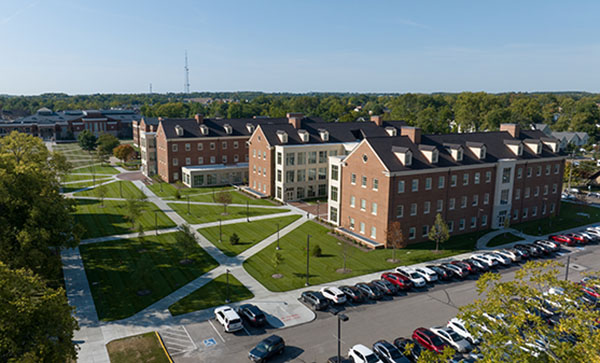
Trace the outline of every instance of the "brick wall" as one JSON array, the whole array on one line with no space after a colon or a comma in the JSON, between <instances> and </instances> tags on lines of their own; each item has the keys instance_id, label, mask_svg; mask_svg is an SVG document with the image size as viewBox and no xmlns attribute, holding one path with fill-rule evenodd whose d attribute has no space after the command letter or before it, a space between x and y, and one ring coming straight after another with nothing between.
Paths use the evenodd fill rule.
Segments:
<instances>
[{"instance_id":1,"label":"brick wall","mask_svg":"<svg viewBox=\"0 0 600 363\"><path fill-rule=\"evenodd\" d=\"M248 150L249 162L249 187L262 193L270 197L274 196L275 192L274 187L274 177L273 173L275 172L274 161L274 153L267 141L262 131L259 126L250 138L250 145Z\"/></svg>"}]
</instances>

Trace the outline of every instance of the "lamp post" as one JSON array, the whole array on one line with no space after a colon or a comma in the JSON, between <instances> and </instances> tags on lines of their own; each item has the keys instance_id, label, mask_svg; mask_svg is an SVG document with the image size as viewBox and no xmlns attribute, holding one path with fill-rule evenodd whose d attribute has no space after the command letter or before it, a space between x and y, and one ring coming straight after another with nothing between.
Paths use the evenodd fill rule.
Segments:
<instances>
[{"instance_id":1,"label":"lamp post","mask_svg":"<svg viewBox=\"0 0 600 363\"><path fill-rule=\"evenodd\" d=\"M222 242L222 223L221 225L222 220L220 218L219 221L219 242Z\"/></svg>"},{"instance_id":2,"label":"lamp post","mask_svg":"<svg viewBox=\"0 0 600 363\"><path fill-rule=\"evenodd\" d=\"M311 235L309 234L307 234L307 241L306 252L307 256L306 271L306 281L305 286L310 286L309 281L309 259L310 253L309 244Z\"/></svg>"},{"instance_id":3,"label":"lamp post","mask_svg":"<svg viewBox=\"0 0 600 363\"><path fill-rule=\"evenodd\" d=\"M279 223L277 223L277 245L276 249L279 250L280 250L279 241L280 241L279 234L280 229L279 228Z\"/></svg>"},{"instance_id":4,"label":"lamp post","mask_svg":"<svg viewBox=\"0 0 600 363\"><path fill-rule=\"evenodd\" d=\"M159 211L155 210L154 212L155 220L155 234L158 235L157 220L157 212Z\"/></svg>"},{"instance_id":5,"label":"lamp post","mask_svg":"<svg viewBox=\"0 0 600 363\"><path fill-rule=\"evenodd\" d=\"M119 182L120 195L121 199L123 197L122 194L122 182Z\"/></svg>"},{"instance_id":6,"label":"lamp post","mask_svg":"<svg viewBox=\"0 0 600 363\"><path fill-rule=\"evenodd\" d=\"M230 270L228 269L226 269L226 296L225 303L230 303L229 294L229 276Z\"/></svg>"},{"instance_id":7,"label":"lamp post","mask_svg":"<svg viewBox=\"0 0 600 363\"><path fill-rule=\"evenodd\" d=\"M246 204L246 210L247 218L247 222L249 222L249 202L247 199Z\"/></svg>"},{"instance_id":8,"label":"lamp post","mask_svg":"<svg viewBox=\"0 0 600 363\"><path fill-rule=\"evenodd\" d=\"M188 194L187 196L187 213L189 216L190 212L190 198Z\"/></svg>"},{"instance_id":9,"label":"lamp post","mask_svg":"<svg viewBox=\"0 0 600 363\"><path fill-rule=\"evenodd\" d=\"M317 202L317 212L316 219L318 222L320 214L319 211L320 203L318 199Z\"/></svg>"},{"instance_id":10,"label":"lamp post","mask_svg":"<svg viewBox=\"0 0 600 363\"><path fill-rule=\"evenodd\" d=\"M336 363L341 363L341 321L345 322L349 320L348 316L344 314L339 313L338 315L337 313L338 320L337 318L338 323L338 327L337 348L337 358Z\"/></svg>"}]
</instances>

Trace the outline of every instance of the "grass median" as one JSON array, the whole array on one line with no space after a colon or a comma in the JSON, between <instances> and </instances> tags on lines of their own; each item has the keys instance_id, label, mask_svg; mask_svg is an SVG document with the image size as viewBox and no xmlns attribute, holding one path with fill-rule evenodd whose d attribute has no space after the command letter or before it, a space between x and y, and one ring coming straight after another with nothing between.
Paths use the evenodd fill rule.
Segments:
<instances>
[{"instance_id":1,"label":"grass median","mask_svg":"<svg viewBox=\"0 0 600 363\"><path fill-rule=\"evenodd\" d=\"M487 247L494 247L499 246L510 243L524 240L523 238L515 235L511 233L504 233L494 237L488 242Z\"/></svg>"},{"instance_id":2,"label":"grass median","mask_svg":"<svg viewBox=\"0 0 600 363\"><path fill-rule=\"evenodd\" d=\"M165 352L155 332L151 332L142 334L119 339L109 342L106 346L111 363L135 363L140 362L163 363L170 363L171 361Z\"/></svg>"},{"instance_id":3,"label":"grass median","mask_svg":"<svg viewBox=\"0 0 600 363\"><path fill-rule=\"evenodd\" d=\"M104 207L99 200L78 199L76 202L76 210L74 214L76 221L85 228L84 239L121 234L132 233L131 224L125 217L126 201L118 201L104 200ZM139 221L145 230L150 230L174 227L175 223L155 205L149 202L142 202L142 211Z\"/></svg>"},{"instance_id":4,"label":"grass median","mask_svg":"<svg viewBox=\"0 0 600 363\"><path fill-rule=\"evenodd\" d=\"M290 216L239 223L222 226L222 241L219 243L219 228L218 226L199 229L198 231L228 256L232 257L237 255L261 241L277 232L278 223L280 230L302 217L298 215L292 215ZM239 238L239 242L235 244L230 243L230 237L235 233Z\"/></svg>"},{"instance_id":5,"label":"grass median","mask_svg":"<svg viewBox=\"0 0 600 363\"><path fill-rule=\"evenodd\" d=\"M271 206L276 205L268 199L258 199L237 191L232 186L221 186L219 187L183 188L179 189L180 200L185 201L189 195L190 201L214 203L215 201L215 197L220 193L227 192L231 194L232 198L231 204L237 204L262 205ZM162 192L160 183L154 183L148 187L157 195L163 198L174 200L176 200L176 193L177 189L174 185L166 183L162 183Z\"/></svg>"},{"instance_id":6,"label":"grass median","mask_svg":"<svg viewBox=\"0 0 600 363\"><path fill-rule=\"evenodd\" d=\"M526 234L536 236L540 236L593 223L600 222L600 208L591 207L586 205L566 202L561 202L559 214L554 217L550 217L522 223L511 225L511 227Z\"/></svg>"},{"instance_id":7,"label":"grass median","mask_svg":"<svg viewBox=\"0 0 600 363\"><path fill-rule=\"evenodd\" d=\"M330 234L330 229L311 221L303 224L298 228L281 238L280 245L282 250L276 251L276 243L271 244L244 262L244 268L268 289L272 291L287 291L303 287L306 280L306 247L307 235L311 234L310 243L311 250L317 243L322 250L321 257L310 256L309 275L310 283L315 285L389 269L402 265L408 265L451 256L472 251L475 247L477 239L489 231L476 232L452 237L448 241L441 245L438 253L434 252L435 244L431 242L412 244L406 248L396 250L396 258L400 262L392 263L387 260L392 258L392 249L365 250L357 247L353 244L339 239L335 236ZM279 253L283 259L278 268L274 267L275 253ZM344 255L346 260L346 271L342 273L344 265ZM282 275L278 278L273 278L274 273Z\"/></svg>"},{"instance_id":8,"label":"grass median","mask_svg":"<svg viewBox=\"0 0 600 363\"><path fill-rule=\"evenodd\" d=\"M190 224L198 224L218 221L219 219L226 220L245 218L247 216L251 217L288 212L290 210L283 208L268 208L250 207L247 215L247 210L245 207L237 207L227 206L227 215L221 215L224 211L223 206L217 205L204 205L190 204L190 214L188 214L188 207L187 203L169 203L168 205Z\"/></svg>"},{"instance_id":9,"label":"grass median","mask_svg":"<svg viewBox=\"0 0 600 363\"><path fill-rule=\"evenodd\" d=\"M250 290L249 290L231 274L229 274L228 281L229 289L227 286L227 276L222 274L169 307L171 314L175 316L199 310L202 310L225 304L227 297L231 303L233 303L253 298L254 296Z\"/></svg>"},{"instance_id":10,"label":"grass median","mask_svg":"<svg viewBox=\"0 0 600 363\"><path fill-rule=\"evenodd\" d=\"M105 191L105 198L136 198L142 194L141 190L135 186L135 184L130 181L116 181L100 186L96 187L92 189L76 193L75 192L75 196L99 197L100 194L99 189L104 187Z\"/></svg>"},{"instance_id":11,"label":"grass median","mask_svg":"<svg viewBox=\"0 0 600 363\"><path fill-rule=\"evenodd\" d=\"M80 251L99 319L108 321L126 318L145 308L215 267L219 264L199 246L187 250L176 243L176 236L178 232L155 236L149 235L144 237L81 245Z\"/></svg>"},{"instance_id":12,"label":"grass median","mask_svg":"<svg viewBox=\"0 0 600 363\"><path fill-rule=\"evenodd\" d=\"M82 173L91 174L95 173L96 175L101 174L110 174L112 175L120 173L116 169L110 166L104 165L94 165L92 166L88 166L76 168L71 171L73 173Z\"/></svg>"}]
</instances>

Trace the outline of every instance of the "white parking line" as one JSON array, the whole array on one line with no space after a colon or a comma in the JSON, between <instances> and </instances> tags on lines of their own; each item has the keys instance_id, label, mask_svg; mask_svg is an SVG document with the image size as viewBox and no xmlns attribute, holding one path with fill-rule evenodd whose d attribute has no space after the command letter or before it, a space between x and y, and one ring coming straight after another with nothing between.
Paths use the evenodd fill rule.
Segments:
<instances>
[{"instance_id":1,"label":"white parking line","mask_svg":"<svg viewBox=\"0 0 600 363\"><path fill-rule=\"evenodd\" d=\"M195 343L191 337L189 333L185 327L185 326L182 325L182 327L187 336L190 340L194 346L194 349L197 349L197 347Z\"/></svg>"},{"instance_id":2,"label":"white parking line","mask_svg":"<svg viewBox=\"0 0 600 363\"><path fill-rule=\"evenodd\" d=\"M246 333L249 337L250 335L250 333L249 332L244 325L242 325L243 329Z\"/></svg>"},{"instance_id":3,"label":"white parking line","mask_svg":"<svg viewBox=\"0 0 600 363\"><path fill-rule=\"evenodd\" d=\"M224 344L225 342L225 340L224 339L219 332L212 323L211 320L208 320L209 323L213 329L217 334L222 341Z\"/></svg>"}]
</instances>

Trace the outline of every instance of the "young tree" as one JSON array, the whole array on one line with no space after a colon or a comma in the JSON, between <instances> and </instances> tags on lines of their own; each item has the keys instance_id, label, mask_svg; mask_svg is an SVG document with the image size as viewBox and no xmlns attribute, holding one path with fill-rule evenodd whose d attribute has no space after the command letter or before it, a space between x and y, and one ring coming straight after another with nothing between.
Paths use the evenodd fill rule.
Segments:
<instances>
[{"instance_id":1,"label":"young tree","mask_svg":"<svg viewBox=\"0 0 600 363\"><path fill-rule=\"evenodd\" d=\"M187 223L179 226L179 232L176 236L176 241L186 260L189 260L189 257L198 246L198 242L194 233L191 227Z\"/></svg>"},{"instance_id":2,"label":"young tree","mask_svg":"<svg viewBox=\"0 0 600 363\"><path fill-rule=\"evenodd\" d=\"M274 269L274 274L278 274L278 271L280 266L283 262L284 261L284 257L279 252L275 251L272 258L272 262Z\"/></svg>"},{"instance_id":3,"label":"young tree","mask_svg":"<svg viewBox=\"0 0 600 363\"><path fill-rule=\"evenodd\" d=\"M55 362L76 361L77 354L73 341L73 332L78 329L78 323L72 315L74 309L68 304L65 292L62 288L56 289L49 288L43 279L26 269L11 270L8 266L0 261L0 360L7 362Z\"/></svg>"},{"instance_id":4,"label":"young tree","mask_svg":"<svg viewBox=\"0 0 600 363\"><path fill-rule=\"evenodd\" d=\"M439 212L436 216L434 223L431 228L428 235L429 240L436 242L436 252L439 251L439 244L443 243L449 239L449 230L447 225L443 219Z\"/></svg>"},{"instance_id":5,"label":"young tree","mask_svg":"<svg viewBox=\"0 0 600 363\"><path fill-rule=\"evenodd\" d=\"M224 209L224 210L223 214L226 215L227 213L227 204L231 204L233 197L231 193L227 191L223 191L223 192L216 193L214 196L214 201L223 205Z\"/></svg>"},{"instance_id":6,"label":"young tree","mask_svg":"<svg viewBox=\"0 0 600 363\"><path fill-rule=\"evenodd\" d=\"M322 250L319 244L316 244L312 247L311 254L314 257L321 257L322 255Z\"/></svg>"},{"instance_id":7,"label":"young tree","mask_svg":"<svg viewBox=\"0 0 600 363\"><path fill-rule=\"evenodd\" d=\"M593 303L587 303L579 286L573 282L559 279L559 264L554 261L529 261L517 272L514 279L503 282L499 273L485 273L477 282L477 290L480 297L470 304L460 308L459 318L464 320L468 329L473 335L482 337L479 348L487 361L540 362L600 362L600 332L596 327L600 314ZM563 317L552 325L541 316L551 312ZM537 358L521 348L536 352ZM594 278L589 285L596 285L599 281ZM547 292L554 288L554 293Z\"/></svg>"},{"instance_id":8,"label":"young tree","mask_svg":"<svg viewBox=\"0 0 600 363\"><path fill-rule=\"evenodd\" d=\"M125 163L131 159L135 153L134 149L131 145L127 144L122 144L113 149L113 154L114 156L119 159L124 163Z\"/></svg>"},{"instance_id":9,"label":"young tree","mask_svg":"<svg viewBox=\"0 0 600 363\"><path fill-rule=\"evenodd\" d=\"M394 263L398 261L395 256L396 249L406 247L407 243L404 239L400 221L395 221L390 224L389 230L387 232L387 248L392 247L392 258L390 262Z\"/></svg>"},{"instance_id":10,"label":"young tree","mask_svg":"<svg viewBox=\"0 0 600 363\"><path fill-rule=\"evenodd\" d=\"M96 188L96 193L101 202L101 206L104 207L104 197L105 199L107 192L106 187L105 185L101 185Z\"/></svg>"},{"instance_id":11,"label":"young tree","mask_svg":"<svg viewBox=\"0 0 600 363\"><path fill-rule=\"evenodd\" d=\"M238 244L240 240L239 236L234 232L230 237L229 239L231 244L234 245Z\"/></svg>"},{"instance_id":12,"label":"young tree","mask_svg":"<svg viewBox=\"0 0 600 363\"><path fill-rule=\"evenodd\" d=\"M100 149L97 149L95 155L95 159L100 165L107 164L109 160L109 158L111 154L107 154L103 153Z\"/></svg>"},{"instance_id":13,"label":"young tree","mask_svg":"<svg viewBox=\"0 0 600 363\"><path fill-rule=\"evenodd\" d=\"M113 154L113 149L120 145L119 140L114 136L109 134L103 133L98 137L97 142L97 151L103 155L109 156Z\"/></svg>"},{"instance_id":14,"label":"young tree","mask_svg":"<svg viewBox=\"0 0 600 363\"><path fill-rule=\"evenodd\" d=\"M88 130L83 130L78 136L78 143L81 148L89 153L94 150L95 150L96 146L97 139L96 137L92 132Z\"/></svg>"},{"instance_id":15,"label":"young tree","mask_svg":"<svg viewBox=\"0 0 600 363\"><path fill-rule=\"evenodd\" d=\"M135 229L137 223L142 213L143 209L143 201L141 197L136 198L132 197L128 197L126 201L125 208L125 217L130 221L131 225L131 229Z\"/></svg>"}]
</instances>

